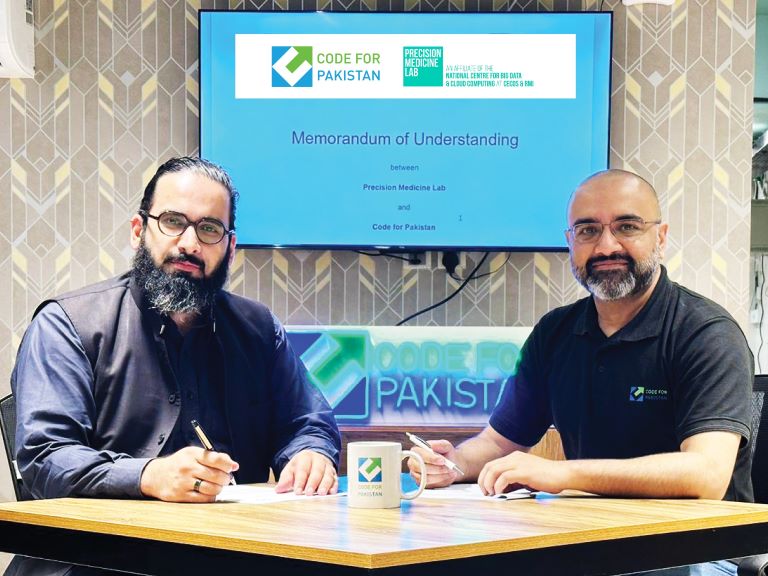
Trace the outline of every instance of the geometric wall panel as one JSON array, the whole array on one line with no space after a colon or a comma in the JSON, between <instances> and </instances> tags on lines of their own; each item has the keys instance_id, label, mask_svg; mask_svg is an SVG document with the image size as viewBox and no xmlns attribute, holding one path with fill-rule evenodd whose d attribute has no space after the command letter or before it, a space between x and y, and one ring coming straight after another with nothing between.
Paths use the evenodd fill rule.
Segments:
<instances>
[{"instance_id":1,"label":"geometric wall panel","mask_svg":"<svg viewBox=\"0 0 768 576\"><path fill-rule=\"evenodd\" d=\"M6 394L15 351L36 305L45 297L117 274L129 265L128 220L137 207L144 185L158 164L171 156L198 153L198 115L197 8L228 8L227 2L82 0L75 2L35 2L37 72L33 79L0 80L0 394ZM678 2L671 6L624 6L617 0L543 0L539 1L467 0L252 0L231 3L231 8L252 10L451 11L535 11L610 10L614 12L610 165L637 171L657 187L670 233L666 261L672 278L723 304L745 326L749 302L749 217L755 5L751 0ZM460 284L441 269L439 254L428 253L422 265L413 266L394 258L366 256L352 252L247 250L238 251L230 283L232 290L267 303L286 324L388 325L449 295ZM411 322L420 325L530 326L547 311L585 294L573 281L566 254L490 254L480 272L493 272L469 284L457 298ZM457 273L467 274L483 255L471 252ZM557 137L567 137L566 129L552 136L552 169L557 170Z\"/></svg>"}]
</instances>

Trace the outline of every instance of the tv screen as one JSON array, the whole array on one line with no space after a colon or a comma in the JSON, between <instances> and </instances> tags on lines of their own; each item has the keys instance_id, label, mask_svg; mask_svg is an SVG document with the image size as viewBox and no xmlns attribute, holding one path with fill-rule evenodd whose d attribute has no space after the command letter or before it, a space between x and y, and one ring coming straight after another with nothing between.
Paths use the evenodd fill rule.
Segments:
<instances>
[{"instance_id":1,"label":"tv screen","mask_svg":"<svg viewBox=\"0 0 768 576\"><path fill-rule=\"evenodd\" d=\"M588 174L607 168L608 152L612 13L371 13L200 11L200 155L228 169L240 194L236 232L240 245L264 247L431 249L565 249L565 210L569 194Z\"/></svg>"}]
</instances>

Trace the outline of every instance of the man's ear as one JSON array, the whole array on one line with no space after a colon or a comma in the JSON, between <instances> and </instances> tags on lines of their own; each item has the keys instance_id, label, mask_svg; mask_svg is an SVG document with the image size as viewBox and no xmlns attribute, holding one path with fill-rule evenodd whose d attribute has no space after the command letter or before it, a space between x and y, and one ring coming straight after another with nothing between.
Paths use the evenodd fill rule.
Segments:
<instances>
[{"instance_id":1,"label":"man's ear","mask_svg":"<svg viewBox=\"0 0 768 576\"><path fill-rule=\"evenodd\" d=\"M144 220L141 215L137 213L130 219L131 229L130 235L131 247L136 251L139 247L141 239L141 235L144 228Z\"/></svg>"},{"instance_id":2,"label":"man's ear","mask_svg":"<svg viewBox=\"0 0 768 576\"><path fill-rule=\"evenodd\" d=\"M235 257L236 237L236 233L231 233L229 240L229 260L228 264L231 265Z\"/></svg>"},{"instance_id":3,"label":"man's ear","mask_svg":"<svg viewBox=\"0 0 768 576\"><path fill-rule=\"evenodd\" d=\"M564 233L566 241L566 243L570 251L572 248L572 241L571 243L572 238L572 234L569 230L565 230Z\"/></svg>"},{"instance_id":4,"label":"man's ear","mask_svg":"<svg viewBox=\"0 0 768 576\"><path fill-rule=\"evenodd\" d=\"M663 259L667 242L668 225L667 223L663 223L659 225L658 234L658 241L661 253L662 259Z\"/></svg>"}]
</instances>

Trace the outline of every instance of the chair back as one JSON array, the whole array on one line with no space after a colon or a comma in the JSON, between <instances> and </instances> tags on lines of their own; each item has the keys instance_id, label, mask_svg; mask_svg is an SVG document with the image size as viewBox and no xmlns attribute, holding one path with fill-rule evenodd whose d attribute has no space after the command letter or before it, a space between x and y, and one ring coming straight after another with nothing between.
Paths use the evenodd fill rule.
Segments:
<instances>
[{"instance_id":1,"label":"chair back","mask_svg":"<svg viewBox=\"0 0 768 576\"><path fill-rule=\"evenodd\" d=\"M12 393L0 400L0 432L2 432L3 440L13 482L14 489L17 501L24 499L22 492L22 481L15 458L15 439L16 419L17 421L15 400Z\"/></svg>"},{"instance_id":2,"label":"chair back","mask_svg":"<svg viewBox=\"0 0 768 576\"><path fill-rule=\"evenodd\" d=\"M765 400L768 389L768 375L756 375L754 379L752 401L752 419L753 453L752 478L755 501L761 503L768 503L768 404Z\"/></svg>"}]
</instances>

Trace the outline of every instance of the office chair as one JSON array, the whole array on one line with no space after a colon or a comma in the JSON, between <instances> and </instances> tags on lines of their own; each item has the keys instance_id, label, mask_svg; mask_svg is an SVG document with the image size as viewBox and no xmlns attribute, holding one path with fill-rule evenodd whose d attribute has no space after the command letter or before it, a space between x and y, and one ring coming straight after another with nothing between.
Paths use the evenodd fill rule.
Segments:
<instances>
[{"instance_id":1,"label":"office chair","mask_svg":"<svg viewBox=\"0 0 768 576\"><path fill-rule=\"evenodd\" d=\"M14 396L10 394L0 400L0 432L2 432L3 441L10 469L11 475L14 481L13 485L17 501L27 499L22 488L22 480L16 462L14 453L15 448L16 409Z\"/></svg>"},{"instance_id":2,"label":"office chair","mask_svg":"<svg viewBox=\"0 0 768 576\"><path fill-rule=\"evenodd\" d=\"M754 492L755 502L768 504L768 402L766 402L766 392L768 392L768 375L756 375L753 383L752 406L753 461L751 474ZM768 576L768 553L743 558L738 561L738 576Z\"/></svg>"}]
</instances>

